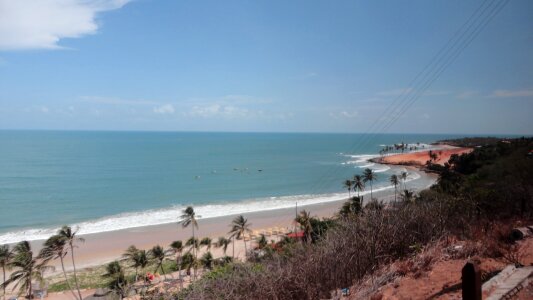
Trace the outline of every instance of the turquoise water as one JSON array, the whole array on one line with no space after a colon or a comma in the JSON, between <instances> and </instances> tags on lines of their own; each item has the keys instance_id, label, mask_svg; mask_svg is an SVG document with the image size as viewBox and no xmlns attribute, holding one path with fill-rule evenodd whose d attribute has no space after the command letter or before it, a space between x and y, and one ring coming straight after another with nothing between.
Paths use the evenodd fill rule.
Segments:
<instances>
[{"instance_id":1,"label":"turquoise water","mask_svg":"<svg viewBox=\"0 0 533 300\"><path fill-rule=\"evenodd\" d=\"M0 131L0 242L43 238L61 224L77 224L82 232L88 233L175 221L181 208L186 205L197 206L204 217L283 207L294 204L295 200L312 203L331 200L344 192L341 182L368 166L377 171L379 180L374 186L388 188L387 178L393 171L387 166L367 164L365 155L375 155L383 145L403 142L410 143L427 143L454 136L448 135L378 135L362 145L362 134L292 134L270 133L102 132L35 131Z\"/></svg>"}]
</instances>

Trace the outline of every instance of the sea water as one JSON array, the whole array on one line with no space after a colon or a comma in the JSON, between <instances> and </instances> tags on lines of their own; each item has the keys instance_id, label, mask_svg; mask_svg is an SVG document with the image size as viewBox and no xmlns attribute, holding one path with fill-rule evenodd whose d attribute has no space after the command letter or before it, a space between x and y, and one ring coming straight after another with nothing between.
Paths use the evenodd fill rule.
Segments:
<instances>
[{"instance_id":1,"label":"sea water","mask_svg":"<svg viewBox=\"0 0 533 300\"><path fill-rule=\"evenodd\" d=\"M431 147L429 143L442 139L456 137L452 135L384 134L378 135L352 134L270 133L125 132L38 131L0 131L0 244L25 240L45 239L64 223L78 227L81 233L92 233L173 222L177 222L181 210L188 205L194 206L199 215L205 218L295 206L296 200L301 205L340 200L348 195L341 183L368 168L374 169L379 179L373 184L374 191L392 188L387 178L398 169L369 162L383 146L398 143L420 143L419 147ZM409 181L416 181L418 174L410 174Z\"/></svg>"}]
</instances>

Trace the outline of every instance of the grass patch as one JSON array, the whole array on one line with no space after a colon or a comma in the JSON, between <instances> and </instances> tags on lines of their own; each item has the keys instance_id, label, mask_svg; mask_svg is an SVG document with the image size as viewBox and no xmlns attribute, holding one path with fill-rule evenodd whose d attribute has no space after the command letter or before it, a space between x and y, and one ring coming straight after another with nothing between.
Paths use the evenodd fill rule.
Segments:
<instances>
[{"instance_id":1,"label":"grass patch","mask_svg":"<svg viewBox=\"0 0 533 300\"><path fill-rule=\"evenodd\" d=\"M96 267L83 269L77 272L80 289L91 289L104 288L108 285L108 280L102 276L106 273L105 265ZM47 279L49 285L48 292L59 292L68 291L69 289L68 285L64 278L63 274L59 273ZM173 272L177 271L177 263L173 260L166 260L163 264L163 268L167 274ZM134 281L135 275L135 269L130 267L125 263L120 263L124 268L126 277L130 281ZM138 271L139 278L148 272L154 273L156 265L152 264ZM73 273L70 271L67 275L69 280L70 285L74 290L76 287L74 280Z\"/></svg>"}]
</instances>

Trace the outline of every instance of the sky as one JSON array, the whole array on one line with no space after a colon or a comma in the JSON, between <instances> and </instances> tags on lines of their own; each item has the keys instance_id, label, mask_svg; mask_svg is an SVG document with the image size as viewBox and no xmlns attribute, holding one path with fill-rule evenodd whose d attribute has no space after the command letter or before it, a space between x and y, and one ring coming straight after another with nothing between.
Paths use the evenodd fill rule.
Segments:
<instances>
[{"instance_id":1,"label":"sky","mask_svg":"<svg viewBox=\"0 0 533 300\"><path fill-rule=\"evenodd\" d=\"M529 0L511 0L482 30L432 84L424 88L412 84L413 80L449 40L458 36L458 30L481 5L492 1L443 0L439 1L287 1L281 0L259 1L91 0L0 0L0 129L205 131L298 132L368 132L498 134L533 134L533 2ZM388 109L403 96L420 95L396 117L387 114Z\"/></svg>"}]
</instances>

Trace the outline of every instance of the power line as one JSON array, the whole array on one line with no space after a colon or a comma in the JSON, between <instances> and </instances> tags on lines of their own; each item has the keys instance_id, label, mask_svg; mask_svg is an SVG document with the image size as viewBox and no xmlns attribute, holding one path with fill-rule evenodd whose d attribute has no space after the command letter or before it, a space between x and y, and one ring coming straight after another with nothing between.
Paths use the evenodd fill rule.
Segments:
<instances>
[{"instance_id":1,"label":"power line","mask_svg":"<svg viewBox=\"0 0 533 300\"><path fill-rule=\"evenodd\" d=\"M404 91L401 95L397 97L373 123L367 132L353 144L351 151L353 152L367 145L377 134L382 133L389 129L425 92L471 43L485 27L507 4L509 0L498 2L498 0L484 1L472 14L467 20L447 42L430 61L414 78L409 85L409 89ZM326 183L325 178L329 178L337 172L340 166L337 165L324 175L314 187L314 193L319 190L323 189ZM386 114L385 123L380 122Z\"/></svg>"}]
</instances>

